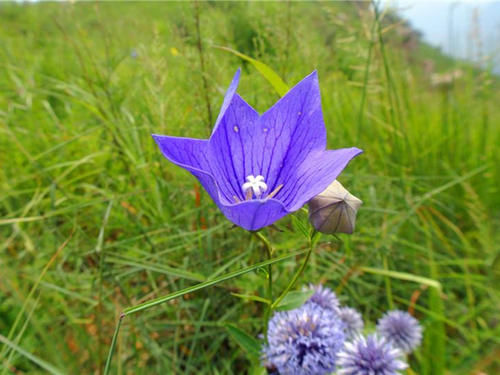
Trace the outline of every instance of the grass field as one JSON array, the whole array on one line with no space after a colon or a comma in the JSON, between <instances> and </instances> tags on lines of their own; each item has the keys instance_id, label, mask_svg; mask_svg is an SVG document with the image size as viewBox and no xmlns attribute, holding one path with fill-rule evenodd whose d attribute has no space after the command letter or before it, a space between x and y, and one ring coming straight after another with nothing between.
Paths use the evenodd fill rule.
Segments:
<instances>
[{"instance_id":1,"label":"grass field","mask_svg":"<svg viewBox=\"0 0 500 375\"><path fill-rule=\"evenodd\" d=\"M297 289L309 282L323 283L335 290L342 301L361 311L369 328L389 308L409 309L425 327L424 343L410 359L408 374L495 374L500 372L500 152L500 99L498 77L446 57L414 38L397 18L381 15L377 21L366 5L339 2L161 3L156 2L0 4L0 374L102 374L119 313L128 307L252 265L267 258L260 245L246 230L233 228L190 174L165 160L151 138L151 133L208 138L228 84L237 68L243 67L239 93L261 113L280 97L256 67L221 47L228 47L265 63L291 86L317 68L319 76L329 148L357 146L366 152L350 164L338 180L363 201L354 235L322 236ZM236 342L227 327L229 323L255 337L262 333L263 304L234 294L266 296L266 274L256 270L124 318L110 372L114 374L260 374L259 363ZM301 229L308 219L304 212L279 220L277 229L264 228L279 257L308 247ZM303 256L298 255L273 265L275 291L283 290ZM462 74L451 83L432 84L431 75L456 69Z\"/></svg>"}]
</instances>

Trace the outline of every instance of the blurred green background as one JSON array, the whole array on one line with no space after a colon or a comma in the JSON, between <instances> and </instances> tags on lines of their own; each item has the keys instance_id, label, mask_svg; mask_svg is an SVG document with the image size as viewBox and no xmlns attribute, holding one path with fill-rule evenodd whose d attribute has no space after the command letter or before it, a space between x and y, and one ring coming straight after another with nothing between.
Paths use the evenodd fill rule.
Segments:
<instances>
[{"instance_id":1,"label":"blurred green background","mask_svg":"<svg viewBox=\"0 0 500 375\"><path fill-rule=\"evenodd\" d=\"M153 2L0 4L0 374L101 374L117 319L122 309L181 289L202 280L255 264L266 257L260 245L244 230L232 227L191 175L163 159L149 134L153 133L208 138L225 90L238 66L243 68L239 93L262 113L279 98L271 85L252 65L218 46L231 48L266 63L291 86L316 68L319 75L329 148L357 146L365 150L338 179L365 203L358 214L357 231L351 236L323 236L300 284L323 282L337 292L342 302L360 310L369 327L390 307L411 311L425 327L424 345L410 358L411 374L497 374L500 370L500 296L500 193L500 108L499 79L487 71L445 56L427 44L398 17L383 12L377 20L368 3L324 2L164 3ZM226 331L229 322L256 337L261 331L262 304L237 297L231 293L265 295L265 273L255 272L127 317L119 337L112 370L113 374L206 374L261 373L257 365ZM284 233L271 228L263 230L275 244L277 256L307 247L301 228L307 223L307 214L299 213L277 223ZM276 291L284 288L301 257L274 265ZM441 290L421 282L418 276L441 283Z\"/></svg>"}]
</instances>

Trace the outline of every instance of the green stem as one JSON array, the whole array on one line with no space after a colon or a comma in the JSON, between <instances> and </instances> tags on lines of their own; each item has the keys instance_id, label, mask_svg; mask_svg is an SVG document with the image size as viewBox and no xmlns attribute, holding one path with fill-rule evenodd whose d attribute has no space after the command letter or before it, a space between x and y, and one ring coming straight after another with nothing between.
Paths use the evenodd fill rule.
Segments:
<instances>
[{"instance_id":1,"label":"green stem","mask_svg":"<svg viewBox=\"0 0 500 375\"><path fill-rule=\"evenodd\" d=\"M372 53L375 42L374 40L375 36L374 36L378 20L378 17L376 17L373 22L370 37L368 49L368 55L365 67L363 87L361 99L360 106L358 114L358 129L356 137L357 137L357 143L359 143L360 136L363 129L363 125L364 105L365 105L367 89L371 63L372 59Z\"/></svg>"},{"instance_id":2,"label":"green stem","mask_svg":"<svg viewBox=\"0 0 500 375\"><path fill-rule=\"evenodd\" d=\"M267 271L268 275L267 276L268 281L267 286L267 297L270 302L267 306L263 319L264 319L264 331L267 331L266 327L270 317L272 309L271 308L271 304L273 300L273 288L272 265L268 263ZM273 251L272 246L268 239L263 235L259 232L252 232L263 244L266 251L268 260L271 259Z\"/></svg>"},{"instance_id":3,"label":"green stem","mask_svg":"<svg viewBox=\"0 0 500 375\"><path fill-rule=\"evenodd\" d=\"M296 272L290 282L285 289L275 301L271 304L270 309L271 310L275 309L295 285L297 281L300 277L304 271L309 261L311 253L314 248L314 243L313 239L316 233L313 233L309 240L309 248L307 252L304 260L300 267Z\"/></svg>"},{"instance_id":4,"label":"green stem","mask_svg":"<svg viewBox=\"0 0 500 375\"><path fill-rule=\"evenodd\" d=\"M106 362L105 369L103 375L108 375L110 368L112 357L116 343L120 328L122 319L126 316L145 310L190 293L203 289L248 273L269 265L270 264L279 262L296 256L305 253L301 250L255 264L251 266L216 277L197 284L169 294L165 296L159 297L125 309L121 315L116 327Z\"/></svg>"},{"instance_id":5,"label":"green stem","mask_svg":"<svg viewBox=\"0 0 500 375\"><path fill-rule=\"evenodd\" d=\"M118 335L121 325L122 321L125 316L122 312L119 318L112 340L108 355L106 362L104 371L103 375L108 375L111 366L111 362L113 354L115 348Z\"/></svg>"},{"instance_id":6,"label":"green stem","mask_svg":"<svg viewBox=\"0 0 500 375\"><path fill-rule=\"evenodd\" d=\"M386 294L389 307L392 310L394 308L393 303L392 290L390 277L386 276L385 275L385 280ZM388 264L387 255L383 254L383 262L384 270L387 271L389 270Z\"/></svg>"},{"instance_id":7,"label":"green stem","mask_svg":"<svg viewBox=\"0 0 500 375\"><path fill-rule=\"evenodd\" d=\"M123 314L127 316L166 302L182 296L217 284L256 270L272 263L276 263L296 256L306 252L302 250L277 257L270 260L260 262L251 266L216 277L197 284L169 294L165 296L160 297L147 301L135 306L129 307L123 310Z\"/></svg>"},{"instance_id":8,"label":"green stem","mask_svg":"<svg viewBox=\"0 0 500 375\"><path fill-rule=\"evenodd\" d=\"M195 13L194 11L195 19L196 33L197 39L196 44L198 51L204 92L203 92L205 99L207 111L207 124L209 131L212 124L212 112L210 99L209 95L209 91L208 82L206 76L204 53L202 42L200 27L200 13L198 0L194 1Z\"/></svg>"}]
</instances>

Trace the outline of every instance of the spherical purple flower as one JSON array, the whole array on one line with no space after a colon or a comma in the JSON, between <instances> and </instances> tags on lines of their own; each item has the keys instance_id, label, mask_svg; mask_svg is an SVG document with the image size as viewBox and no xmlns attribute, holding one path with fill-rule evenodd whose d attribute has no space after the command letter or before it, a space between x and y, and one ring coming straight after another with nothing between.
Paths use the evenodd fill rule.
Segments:
<instances>
[{"instance_id":1,"label":"spherical purple flower","mask_svg":"<svg viewBox=\"0 0 500 375\"><path fill-rule=\"evenodd\" d=\"M276 368L280 375L319 375L328 374L335 371L338 353L344 345L344 339L343 324L332 311L321 308L319 305L311 303L290 311L276 312L269 322L267 335L268 343L263 350L264 354L263 359L266 366Z\"/></svg>"},{"instance_id":2,"label":"spherical purple flower","mask_svg":"<svg viewBox=\"0 0 500 375\"><path fill-rule=\"evenodd\" d=\"M360 313L354 309L349 307L341 307L338 311L338 316L340 320L344 323L345 334L347 339L351 339L355 337L360 334L364 327L364 323L362 317Z\"/></svg>"},{"instance_id":3,"label":"spherical purple flower","mask_svg":"<svg viewBox=\"0 0 500 375\"><path fill-rule=\"evenodd\" d=\"M422 328L417 320L408 313L400 310L393 310L385 314L377 323L377 333L388 341L392 343L392 345L406 353L413 351L416 347L420 345L422 338Z\"/></svg>"},{"instance_id":4,"label":"spherical purple flower","mask_svg":"<svg viewBox=\"0 0 500 375\"><path fill-rule=\"evenodd\" d=\"M304 290L314 290L314 293L306 303L313 303L318 305L322 308L333 311L337 314L340 307L340 303L335 293L330 289L321 285L317 285L309 284L309 286L304 288Z\"/></svg>"},{"instance_id":5,"label":"spherical purple flower","mask_svg":"<svg viewBox=\"0 0 500 375\"><path fill-rule=\"evenodd\" d=\"M337 363L340 368L338 372L339 375L392 375L401 374L401 371L407 368L407 364L400 359L403 354L400 350L395 348L383 338L380 338L375 335L371 335L366 338L362 336L358 336L353 342L346 342L344 348L338 355L338 359Z\"/></svg>"}]
</instances>

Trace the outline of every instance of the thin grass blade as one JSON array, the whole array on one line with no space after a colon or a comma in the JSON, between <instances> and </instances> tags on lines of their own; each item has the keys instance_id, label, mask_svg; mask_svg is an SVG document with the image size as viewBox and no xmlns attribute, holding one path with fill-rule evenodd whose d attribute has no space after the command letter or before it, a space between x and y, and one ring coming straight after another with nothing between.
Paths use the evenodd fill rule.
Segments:
<instances>
[{"instance_id":1,"label":"thin grass blade","mask_svg":"<svg viewBox=\"0 0 500 375\"><path fill-rule=\"evenodd\" d=\"M170 294L165 296L154 299L135 306L129 307L123 311L123 315L127 316L152 307L184 295L190 293L215 285L219 283L242 275L268 265L280 262L304 253L307 250L303 250L291 253L265 261L256 264L218 277L195 285Z\"/></svg>"}]
</instances>

